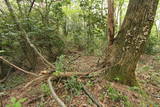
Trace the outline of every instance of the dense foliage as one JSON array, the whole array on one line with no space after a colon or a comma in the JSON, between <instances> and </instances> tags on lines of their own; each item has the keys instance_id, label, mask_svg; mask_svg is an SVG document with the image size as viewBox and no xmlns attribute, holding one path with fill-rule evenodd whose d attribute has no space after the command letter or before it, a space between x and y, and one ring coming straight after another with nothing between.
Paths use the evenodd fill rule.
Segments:
<instances>
[{"instance_id":1,"label":"dense foliage","mask_svg":"<svg viewBox=\"0 0 160 107\"><path fill-rule=\"evenodd\" d=\"M32 1L20 0L22 1L10 1L18 18L18 20L22 25L23 29L27 32L31 41L37 48L41 53L51 61L55 61L57 57L73 49L75 49L83 51L87 54L98 55L102 55L102 51L106 48L107 34L107 11L106 4L104 0L71 0L59 1L43 0L35 1L32 8ZM17 28L10 16L9 12L8 12L4 2L1 1L0 24L1 47L0 54L1 54L17 64L20 64L24 66L32 69L36 66L37 56L33 51L28 49L22 42L23 40L20 35L21 32L17 30ZM158 52L159 46L160 37L159 36L159 32L156 24L155 23L146 49L146 53L152 54ZM115 15L116 22L115 20L116 32L117 32L121 24L125 14L126 8L128 1L121 0L119 1L115 1L115 11L116 17ZM156 19L156 20L160 17L158 13Z\"/></svg>"}]
</instances>

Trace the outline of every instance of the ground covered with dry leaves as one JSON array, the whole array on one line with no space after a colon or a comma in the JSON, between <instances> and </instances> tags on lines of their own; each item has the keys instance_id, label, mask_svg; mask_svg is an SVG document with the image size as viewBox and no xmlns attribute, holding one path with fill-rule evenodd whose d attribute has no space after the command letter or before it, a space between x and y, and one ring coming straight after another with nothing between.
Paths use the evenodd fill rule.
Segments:
<instances>
[{"instance_id":1,"label":"ground covered with dry leaves","mask_svg":"<svg viewBox=\"0 0 160 107\"><path fill-rule=\"evenodd\" d=\"M82 89L82 86L86 88L90 93L93 97L95 99L104 107L159 107L160 105L160 55L158 54L153 56L151 55L143 55L141 59L138 64L136 72L138 81L139 81L140 87L130 87L116 83L106 82L105 80L95 73L86 76L80 77L60 78L54 81L53 82L53 86L57 94L65 104L69 107L96 107L95 101L92 101ZM35 79L35 77L16 71L16 72L12 73L9 77L5 83L0 83L0 103L2 107L9 105L13 106L13 103L21 103L23 107L59 107L57 103L53 98L45 78L42 80L37 80L29 85L25 86ZM80 53L75 55L63 56L61 60L56 65L58 70L65 72L69 71L80 72L94 71L99 60L99 57L91 56L86 56ZM38 73L42 70L44 70L44 66L40 64L38 65L36 73ZM18 105L14 107L19 107Z\"/></svg>"}]
</instances>

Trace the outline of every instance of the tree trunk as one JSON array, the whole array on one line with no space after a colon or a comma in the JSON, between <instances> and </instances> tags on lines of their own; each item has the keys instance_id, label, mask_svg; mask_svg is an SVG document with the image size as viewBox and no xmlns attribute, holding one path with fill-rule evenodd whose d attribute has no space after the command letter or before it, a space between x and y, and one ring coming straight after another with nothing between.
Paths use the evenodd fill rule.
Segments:
<instances>
[{"instance_id":1,"label":"tree trunk","mask_svg":"<svg viewBox=\"0 0 160 107\"><path fill-rule=\"evenodd\" d=\"M112 45L113 44L114 36L114 0L108 0L108 32L107 36L108 34L109 45Z\"/></svg>"},{"instance_id":2,"label":"tree trunk","mask_svg":"<svg viewBox=\"0 0 160 107\"><path fill-rule=\"evenodd\" d=\"M112 45L108 47L106 54L105 60L103 64L108 67L105 78L111 81L116 81L121 83L124 84L132 86L138 85L136 80L135 71L137 63L144 50L146 42L150 33L154 20L159 0L130 0L125 18L120 30L114 41Z\"/></svg>"}]
</instances>

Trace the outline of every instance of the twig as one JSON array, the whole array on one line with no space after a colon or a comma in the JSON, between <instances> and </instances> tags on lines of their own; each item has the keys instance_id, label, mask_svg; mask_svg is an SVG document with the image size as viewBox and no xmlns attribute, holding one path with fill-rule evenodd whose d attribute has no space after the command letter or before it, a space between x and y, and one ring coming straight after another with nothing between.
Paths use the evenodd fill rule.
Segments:
<instances>
[{"instance_id":1,"label":"twig","mask_svg":"<svg viewBox=\"0 0 160 107\"><path fill-rule=\"evenodd\" d=\"M160 99L160 95L153 95L152 93L152 96L158 99Z\"/></svg>"},{"instance_id":2,"label":"twig","mask_svg":"<svg viewBox=\"0 0 160 107\"><path fill-rule=\"evenodd\" d=\"M92 101L94 103L98 106L96 107L102 107L102 106L99 102L93 95L93 94L90 93L88 89L87 89L83 86L82 85L82 89L85 93Z\"/></svg>"},{"instance_id":3,"label":"twig","mask_svg":"<svg viewBox=\"0 0 160 107\"><path fill-rule=\"evenodd\" d=\"M27 104L27 105L32 103L42 98L43 97L47 96L45 95L40 95L40 96L30 99L28 99L30 100L24 103Z\"/></svg>"},{"instance_id":4,"label":"twig","mask_svg":"<svg viewBox=\"0 0 160 107\"><path fill-rule=\"evenodd\" d=\"M31 85L32 83L45 77L47 76L41 76L37 78L36 78L29 82L24 86L24 89Z\"/></svg>"},{"instance_id":5,"label":"twig","mask_svg":"<svg viewBox=\"0 0 160 107\"><path fill-rule=\"evenodd\" d=\"M32 9L35 2L35 0L33 0L31 3L30 10L29 8L28 16L30 14Z\"/></svg>"},{"instance_id":6,"label":"twig","mask_svg":"<svg viewBox=\"0 0 160 107\"><path fill-rule=\"evenodd\" d=\"M7 60L5 59L1 56L0 55L0 59L8 64L13 67L17 69L18 70L23 72L34 76L39 76L37 74L27 71L13 64Z\"/></svg>"},{"instance_id":7,"label":"twig","mask_svg":"<svg viewBox=\"0 0 160 107\"><path fill-rule=\"evenodd\" d=\"M25 33L25 37L27 41L29 44L40 57L43 61L49 65L52 69L55 69L55 66L46 59L37 49L31 42L28 36L24 30L23 31L24 35Z\"/></svg>"},{"instance_id":8,"label":"twig","mask_svg":"<svg viewBox=\"0 0 160 107\"><path fill-rule=\"evenodd\" d=\"M52 95L55 99L56 100L60 107L67 107L62 100L58 97L53 88L51 81L52 77L49 77L48 79L48 83L51 91L52 93Z\"/></svg>"}]
</instances>

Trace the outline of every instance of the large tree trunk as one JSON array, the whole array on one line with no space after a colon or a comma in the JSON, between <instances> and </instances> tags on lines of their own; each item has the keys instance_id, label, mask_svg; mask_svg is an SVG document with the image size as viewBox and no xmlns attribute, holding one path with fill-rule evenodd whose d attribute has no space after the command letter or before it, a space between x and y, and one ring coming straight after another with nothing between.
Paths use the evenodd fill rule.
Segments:
<instances>
[{"instance_id":1,"label":"large tree trunk","mask_svg":"<svg viewBox=\"0 0 160 107\"><path fill-rule=\"evenodd\" d=\"M159 0L130 0L129 3L128 8L124 21L118 34L114 40L113 45L109 46L106 53L106 57L104 62L105 66L108 66L108 69L106 71L106 79L110 80L111 81L117 81L124 84L132 86L137 85L137 83L135 75L135 71L137 63L140 57L143 52L145 45L151 30L156 12L157 7Z\"/></svg>"}]
</instances>

